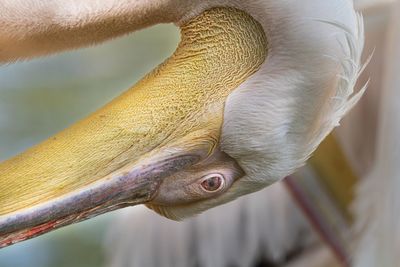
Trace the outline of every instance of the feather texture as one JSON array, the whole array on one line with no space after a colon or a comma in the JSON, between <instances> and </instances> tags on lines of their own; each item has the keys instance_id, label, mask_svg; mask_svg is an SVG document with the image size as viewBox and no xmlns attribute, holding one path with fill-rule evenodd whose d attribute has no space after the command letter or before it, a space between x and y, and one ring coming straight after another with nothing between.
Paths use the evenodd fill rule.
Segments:
<instances>
[{"instance_id":1,"label":"feather texture","mask_svg":"<svg viewBox=\"0 0 400 267\"><path fill-rule=\"evenodd\" d=\"M199 216L180 222L170 221L142 208L127 209L118 219L109 232L107 242L109 266L115 266L178 267L182 266L189 267L193 266L222 267L232 266L245 267L250 266L258 259L264 259L275 263L284 262L287 255L293 251L298 250L315 241L315 237L309 225L294 203L282 184L278 183L258 193L244 197L237 201L210 210Z\"/></svg>"},{"instance_id":2,"label":"feather texture","mask_svg":"<svg viewBox=\"0 0 400 267\"><path fill-rule=\"evenodd\" d=\"M386 42L385 73L381 90L382 98L379 113L378 138L377 137L375 158L371 171L360 184L355 207L357 218L356 230L360 237L357 246L354 267L373 267L377 266L388 267L398 266L399 262L400 240L400 229L398 225L400 218L400 197L399 193L400 183L399 175L400 171L399 163L400 157L400 143L398 139L400 135L400 121L398 115L400 111L400 80L398 75L400 52L399 46L400 40L400 32L398 28L400 11L400 2L396 1L390 21L387 40L379 40Z\"/></svg>"},{"instance_id":3,"label":"feather texture","mask_svg":"<svg viewBox=\"0 0 400 267\"><path fill-rule=\"evenodd\" d=\"M269 57L262 69L233 92L228 99L222 136L223 149L229 154L237 159L248 175L244 181L255 181L269 184L286 176L302 166L319 144L332 130L349 109L357 102L366 88L353 95L353 89L362 67L360 61L364 38L362 17L357 15L349 1L337 1L331 2L309 1L303 2L282 1L279 5L266 2L267 17L272 17L271 21L263 21L271 45Z\"/></svg>"}]
</instances>

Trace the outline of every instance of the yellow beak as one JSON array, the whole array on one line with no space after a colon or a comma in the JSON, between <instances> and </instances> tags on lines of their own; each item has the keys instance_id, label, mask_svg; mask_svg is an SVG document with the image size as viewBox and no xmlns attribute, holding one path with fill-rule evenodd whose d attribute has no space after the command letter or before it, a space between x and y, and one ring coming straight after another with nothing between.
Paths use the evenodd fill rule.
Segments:
<instances>
[{"instance_id":1,"label":"yellow beak","mask_svg":"<svg viewBox=\"0 0 400 267\"><path fill-rule=\"evenodd\" d=\"M260 67L266 56L266 41L261 26L245 13L232 8L214 8L203 13L181 27L182 40L176 51L169 59L148 75L135 86L94 114L43 143L10 160L0 164L0 248L71 223L77 222L117 208L144 203L151 200L163 178L197 163L208 156L218 145L224 112L224 104L229 94Z\"/></svg>"}]
</instances>

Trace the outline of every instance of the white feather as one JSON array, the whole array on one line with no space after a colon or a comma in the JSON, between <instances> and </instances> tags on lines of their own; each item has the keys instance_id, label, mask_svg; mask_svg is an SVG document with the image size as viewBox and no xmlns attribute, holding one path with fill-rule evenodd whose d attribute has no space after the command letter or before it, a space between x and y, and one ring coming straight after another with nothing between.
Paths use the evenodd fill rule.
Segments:
<instances>
[{"instance_id":1,"label":"white feather","mask_svg":"<svg viewBox=\"0 0 400 267\"><path fill-rule=\"evenodd\" d=\"M362 68L360 59L364 41L362 17L356 14L350 1L263 1L265 15L261 21L265 29L270 43L269 56L262 68L229 96L226 107L222 138L222 149L238 160L248 176L241 180L262 182L267 185L290 174L302 166L326 135L330 133L344 115L362 97L365 87L353 96L354 85Z\"/></svg>"},{"instance_id":2,"label":"white feather","mask_svg":"<svg viewBox=\"0 0 400 267\"><path fill-rule=\"evenodd\" d=\"M117 267L122 266L133 267L137 266L156 267L188 267L195 266L220 267L229 266L248 267L258 259L264 258L276 263L283 262L286 255L296 249L304 247L316 239L311 229L282 184L277 184L256 194L246 196L237 201L212 209L199 216L180 222L170 221L144 209L128 209L118 219L116 223L110 230L106 244L109 258L109 266Z\"/></svg>"},{"instance_id":3,"label":"white feather","mask_svg":"<svg viewBox=\"0 0 400 267\"><path fill-rule=\"evenodd\" d=\"M261 189L291 174L303 165L324 138L338 125L340 120L345 114L360 98L365 91L365 87L357 93L353 94L354 85L363 67L360 60L364 42L363 18L355 12L352 1L346 0L325 1L307 0L264 1L260 0L243 1L231 0L192 1L190 11L179 20L178 24L182 23L205 10L215 6L232 6L244 10L261 24L266 34L268 42L268 57L260 69L230 94L226 102L221 138L221 148L239 163L246 175L234 183L229 190L219 197L188 206L176 207L168 215L178 220L232 200L238 197Z\"/></svg>"},{"instance_id":4,"label":"white feather","mask_svg":"<svg viewBox=\"0 0 400 267\"><path fill-rule=\"evenodd\" d=\"M399 45L400 41L400 32L398 26L400 22L400 2L397 1L393 9L392 18L389 23L388 39L379 41L386 42L385 74L383 78L383 84L381 89L382 99L380 103L378 133L375 158L372 170L359 186L355 207L357 218L356 230L360 237L357 247L354 267L373 267L377 266L388 267L399 266L400 238L400 229L399 225L400 219L400 164L400 144L399 140L400 132L400 80L398 71L400 67L399 61L400 55Z\"/></svg>"}]
</instances>

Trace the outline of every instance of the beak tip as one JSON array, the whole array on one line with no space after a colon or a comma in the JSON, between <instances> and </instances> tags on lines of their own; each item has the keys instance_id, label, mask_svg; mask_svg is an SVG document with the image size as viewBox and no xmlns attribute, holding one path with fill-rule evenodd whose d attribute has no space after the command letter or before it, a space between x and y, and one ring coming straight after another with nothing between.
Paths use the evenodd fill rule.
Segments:
<instances>
[{"instance_id":1,"label":"beak tip","mask_svg":"<svg viewBox=\"0 0 400 267\"><path fill-rule=\"evenodd\" d=\"M144 166L142 165L124 168L121 172L111 174L96 182L85 187L58 198L4 215L0 216L0 248L8 246L46 233L61 227L85 220L107 212L121 208L146 203L151 200L158 188L158 186L165 177L183 168L190 166L198 161L199 157L195 155L170 155L166 160L164 157L153 159L152 164Z\"/></svg>"}]
</instances>

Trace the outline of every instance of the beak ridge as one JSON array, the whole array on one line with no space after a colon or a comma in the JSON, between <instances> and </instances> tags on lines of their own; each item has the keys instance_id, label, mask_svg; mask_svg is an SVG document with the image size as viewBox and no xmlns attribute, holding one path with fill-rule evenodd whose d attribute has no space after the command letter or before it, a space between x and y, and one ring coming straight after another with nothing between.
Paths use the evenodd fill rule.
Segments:
<instances>
[{"instance_id":1,"label":"beak ridge","mask_svg":"<svg viewBox=\"0 0 400 267\"><path fill-rule=\"evenodd\" d=\"M186 168L194 164L200 160L200 156L195 154L174 155L163 159L148 160L141 164L135 164L135 166L127 166L115 173L113 173L98 181L78 190L53 200L9 214L0 217L0 248L40 235L64 226L82 221L113 210L128 206L136 205L145 203L151 200L157 191L162 179L178 171Z\"/></svg>"}]
</instances>

